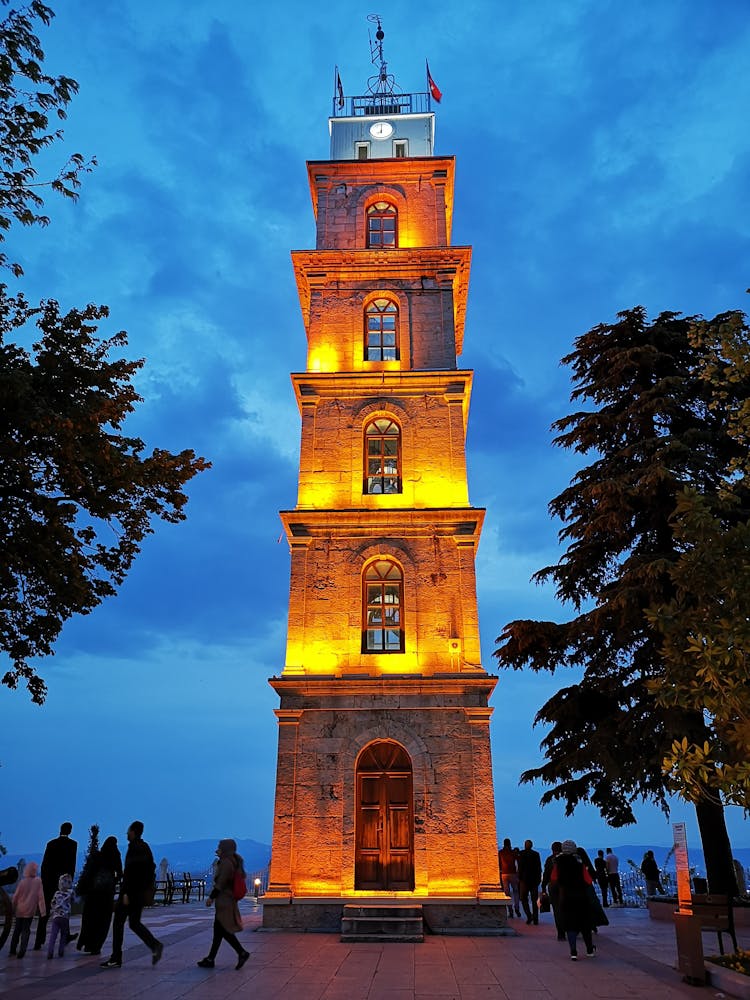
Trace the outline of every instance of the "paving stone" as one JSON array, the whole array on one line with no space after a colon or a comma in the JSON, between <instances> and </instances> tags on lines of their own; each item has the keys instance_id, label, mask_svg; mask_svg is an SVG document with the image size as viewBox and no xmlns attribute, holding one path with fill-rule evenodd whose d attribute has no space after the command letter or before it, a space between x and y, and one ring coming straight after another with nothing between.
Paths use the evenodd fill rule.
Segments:
<instances>
[{"instance_id":1,"label":"paving stone","mask_svg":"<svg viewBox=\"0 0 750 1000\"><path fill-rule=\"evenodd\" d=\"M190 904L147 910L145 923L165 945L163 961L153 968L147 949L126 930L123 969L101 970L102 957L86 957L70 948L62 959L47 961L45 952L30 952L20 961L0 951L0 996L12 1000L243 1000L438 1000L600 1000L696 1000L696 989L683 984L676 967L676 942L672 923L649 920L646 910L622 909L612 913L610 926L599 932L597 958L570 963L566 944L557 942L551 921L536 927L519 927L515 938L463 938L428 936L422 944L351 945L342 943L337 935L255 932L260 924L260 908L248 902L242 904L245 926L242 939L252 957L239 973L234 969L235 955L223 944L214 970L199 970L195 963L207 953L214 914ZM750 947L750 929L739 929L740 946ZM708 955L715 946L715 938L708 934L703 942Z\"/></svg>"}]
</instances>

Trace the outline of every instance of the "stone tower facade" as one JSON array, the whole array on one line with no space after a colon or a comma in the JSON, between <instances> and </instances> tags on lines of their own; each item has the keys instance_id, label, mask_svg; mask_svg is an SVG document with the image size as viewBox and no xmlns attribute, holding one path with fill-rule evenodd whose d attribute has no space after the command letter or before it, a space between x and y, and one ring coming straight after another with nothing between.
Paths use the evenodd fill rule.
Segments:
<instances>
[{"instance_id":1,"label":"stone tower facade","mask_svg":"<svg viewBox=\"0 0 750 1000\"><path fill-rule=\"evenodd\" d=\"M434 118L428 94L372 93L336 102L330 123L332 159L307 163L317 233L315 249L292 253L308 346L306 371L291 376L302 421L297 504L280 514L292 555L286 661L282 674L269 680L280 699L276 798L270 881L264 904L265 926L337 928L344 903L362 899L419 901L435 926L497 926L501 916L488 702L496 682L481 666L474 561L485 511L469 505L465 441L473 372L456 367L462 347L471 250L450 245L455 159L433 155Z\"/></svg>"}]
</instances>

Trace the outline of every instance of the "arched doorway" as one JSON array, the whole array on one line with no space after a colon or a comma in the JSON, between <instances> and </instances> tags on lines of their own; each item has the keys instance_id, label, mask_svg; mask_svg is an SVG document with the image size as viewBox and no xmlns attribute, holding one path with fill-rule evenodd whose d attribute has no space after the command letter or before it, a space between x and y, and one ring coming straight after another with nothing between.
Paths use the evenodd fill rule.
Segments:
<instances>
[{"instance_id":1,"label":"arched doorway","mask_svg":"<svg viewBox=\"0 0 750 1000\"><path fill-rule=\"evenodd\" d=\"M411 891L414 887L413 820L413 788L411 760L403 747L392 741L384 740L372 743L363 750L357 763L356 776L357 801L355 875L355 889L375 891Z\"/></svg>"}]
</instances>

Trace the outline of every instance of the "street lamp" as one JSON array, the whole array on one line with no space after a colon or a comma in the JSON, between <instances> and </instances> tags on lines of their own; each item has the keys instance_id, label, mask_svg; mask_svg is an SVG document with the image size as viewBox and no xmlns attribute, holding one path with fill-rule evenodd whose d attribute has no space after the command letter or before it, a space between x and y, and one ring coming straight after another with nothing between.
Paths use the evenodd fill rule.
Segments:
<instances>
[{"instance_id":1,"label":"street lamp","mask_svg":"<svg viewBox=\"0 0 750 1000\"><path fill-rule=\"evenodd\" d=\"M261 880L258 876L254 880L254 895L256 900L258 899L260 890Z\"/></svg>"}]
</instances>

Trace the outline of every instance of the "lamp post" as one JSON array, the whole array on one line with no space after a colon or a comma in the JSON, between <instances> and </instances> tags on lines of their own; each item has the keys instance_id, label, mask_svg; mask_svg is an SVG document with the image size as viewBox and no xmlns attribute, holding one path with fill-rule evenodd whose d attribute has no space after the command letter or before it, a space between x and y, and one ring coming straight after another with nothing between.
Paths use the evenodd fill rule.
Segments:
<instances>
[{"instance_id":1,"label":"lamp post","mask_svg":"<svg viewBox=\"0 0 750 1000\"><path fill-rule=\"evenodd\" d=\"M260 890L261 880L258 876L254 880L254 895L256 900L258 899Z\"/></svg>"}]
</instances>

